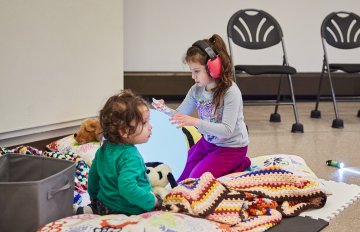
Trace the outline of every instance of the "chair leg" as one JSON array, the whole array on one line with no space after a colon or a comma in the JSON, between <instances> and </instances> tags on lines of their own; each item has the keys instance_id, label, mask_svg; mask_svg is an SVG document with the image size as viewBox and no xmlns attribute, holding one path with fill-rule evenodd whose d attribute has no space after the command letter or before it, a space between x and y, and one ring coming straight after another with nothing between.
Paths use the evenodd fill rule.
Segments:
<instances>
[{"instance_id":1,"label":"chair leg","mask_svg":"<svg viewBox=\"0 0 360 232\"><path fill-rule=\"evenodd\" d=\"M270 116L270 121L273 122L281 122L281 116L278 112L278 110L281 94L281 88L283 76L281 75L279 80L277 96L275 108L274 113L273 112Z\"/></svg>"},{"instance_id":2,"label":"chair leg","mask_svg":"<svg viewBox=\"0 0 360 232\"><path fill-rule=\"evenodd\" d=\"M334 89L333 87L331 75L329 70L327 71L329 79L329 80L331 91L333 103L334 110L335 114L335 118L332 123L332 127L335 128L344 128L344 124L342 119L339 118L336 102L336 99Z\"/></svg>"},{"instance_id":3,"label":"chair leg","mask_svg":"<svg viewBox=\"0 0 360 232\"><path fill-rule=\"evenodd\" d=\"M295 122L292 126L291 132L294 133L303 133L304 131L303 125L299 122L298 118L298 114L296 104L294 93L292 81L292 78L290 74L288 76L290 90L291 92L292 104L295 118Z\"/></svg>"},{"instance_id":4,"label":"chair leg","mask_svg":"<svg viewBox=\"0 0 360 232\"><path fill-rule=\"evenodd\" d=\"M360 110L358 110L357 117L360 117Z\"/></svg>"},{"instance_id":5,"label":"chair leg","mask_svg":"<svg viewBox=\"0 0 360 232\"><path fill-rule=\"evenodd\" d=\"M310 117L313 118L321 118L321 111L318 110L319 103L320 99L320 95L321 89L322 84L324 75L325 65L323 64L322 72L320 78L318 88L317 96L316 100L315 109L311 111L311 113Z\"/></svg>"}]
</instances>

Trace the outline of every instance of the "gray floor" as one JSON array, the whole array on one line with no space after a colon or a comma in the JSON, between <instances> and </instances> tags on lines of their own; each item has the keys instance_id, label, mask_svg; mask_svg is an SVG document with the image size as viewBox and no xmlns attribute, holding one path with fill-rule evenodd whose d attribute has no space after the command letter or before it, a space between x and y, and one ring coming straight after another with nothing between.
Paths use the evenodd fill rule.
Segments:
<instances>
[{"instance_id":1,"label":"gray floor","mask_svg":"<svg viewBox=\"0 0 360 232\"><path fill-rule=\"evenodd\" d=\"M331 102L320 102L320 109L322 113L322 119L314 119L310 118L310 111L314 108L315 102L301 102L297 104L300 121L304 126L304 133L291 133L291 127L294 122L293 110L291 106L280 106L279 111L282 118L282 123L273 123L269 122L269 118L274 109L274 106L245 106L244 111L245 121L249 128L250 135L249 156L252 157L280 153L297 155L302 157L319 178L352 184L360 185L360 118L356 116L360 107L360 103L350 103L342 102L338 103L338 108L340 116L344 121L344 129L335 129L330 126L334 117L333 107ZM360 200L357 201L348 207L333 219L330 222L329 226L322 231L327 232L352 231L360 231ZM345 172L340 176L338 169L327 166L325 162L330 159L338 160L344 162L346 166L359 173ZM178 104L172 104L173 107Z\"/></svg>"}]
</instances>

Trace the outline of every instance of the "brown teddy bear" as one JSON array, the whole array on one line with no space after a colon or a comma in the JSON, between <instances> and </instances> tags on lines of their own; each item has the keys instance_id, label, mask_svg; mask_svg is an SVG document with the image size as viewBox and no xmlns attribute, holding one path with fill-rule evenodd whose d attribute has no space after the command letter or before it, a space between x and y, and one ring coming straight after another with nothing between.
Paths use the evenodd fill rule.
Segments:
<instances>
[{"instance_id":1,"label":"brown teddy bear","mask_svg":"<svg viewBox=\"0 0 360 232\"><path fill-rule=\"evenodd\" d=\"M99 143L102 139L102 129L99 120L94 118L90 118L85 120L81 123L80 128L74 135L74 139L76 140L79 145L87 143L94 141L99 141Z\"/></svg>"}]
</instances>

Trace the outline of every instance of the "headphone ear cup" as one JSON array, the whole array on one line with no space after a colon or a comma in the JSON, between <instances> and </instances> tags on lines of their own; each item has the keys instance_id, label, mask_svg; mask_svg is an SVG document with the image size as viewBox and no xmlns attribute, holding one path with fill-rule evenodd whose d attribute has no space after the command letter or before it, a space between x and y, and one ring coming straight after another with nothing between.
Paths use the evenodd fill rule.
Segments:
<instances>
[{"instance_id":1,"label":"headphone ear cup","mask_svg":"<svg viewBox=\"0 0 360 232\"><path fill-rule=\"evenodd\" d=\"M220 57L220 56L217 55L213 60L209 59L207 62L207 68L209 75L213 78L219 78L221 76L222 70L222 61Z\"/></svg>"}]
</instances>

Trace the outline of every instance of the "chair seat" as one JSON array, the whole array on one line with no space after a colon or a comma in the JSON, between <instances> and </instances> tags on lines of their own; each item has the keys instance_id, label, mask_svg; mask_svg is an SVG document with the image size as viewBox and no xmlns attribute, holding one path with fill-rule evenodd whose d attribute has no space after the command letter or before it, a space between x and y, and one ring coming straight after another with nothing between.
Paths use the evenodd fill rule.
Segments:
<instances>
[{"instance_id":1,"label":"chair seat","mask_svg":"<svg viewBox=\"0 0 360 232\"><path fill-rule=\"evenodd\" d=\"M333 64L329 64L330 70L333 71L341 70L347 73L355 73L360 72L360 64L347 64L349 63L343 64L339 63L335 63Z\"/></svg>"},{"instance_id":2,"label":"chair seat","mask_svg":"<svg viewBox=\"0 0 360 232\"><path fill-rule=\"evenodd\" d=\"M235 65L235 71L239 72L245 72L251 75L270 74L294 74L296 73L296 69L290 66L276 65Z\"/></svg>"}]
</instances>

